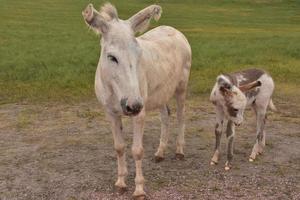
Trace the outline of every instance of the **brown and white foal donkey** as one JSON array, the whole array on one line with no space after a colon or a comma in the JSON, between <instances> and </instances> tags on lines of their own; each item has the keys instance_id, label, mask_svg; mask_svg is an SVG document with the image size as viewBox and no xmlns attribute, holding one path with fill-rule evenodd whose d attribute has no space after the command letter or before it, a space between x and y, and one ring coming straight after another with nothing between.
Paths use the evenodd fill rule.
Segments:
<instances>
[{"instance_id":1,"label":"brown and white foal donkey","mask_svg":"<svg viewBox=\"0 0 300 200\"><path fill-rule=\"evenodd\" d=\"M253 162L258 154L262 153L265 145L265 133L264 128L266 121L266 113L268 105L274 112L276 109L271 99L274 88L274 82L270 75L264 71L259 69L248 69L246 70L229 74L219 75L210 96L211 102L215 105L216 111L216 118L215 135L216 137L215 152L211 160L211 165L214 165L218 163L220 151L220 144L223 126L224 118L228 119L226 131L226 135L228 140L227 149L227 160L225 166L225 170L229 170L231 168L231 164L233 157L233 143L235 132L235 126L239 126L243 121L243 117L244 111L247 105L250 105L253 109L256 115L257 123L257 132L256 143L255 143L248 161Z\"/></svg>"},{"instance_id":2,"label":"brown and white foal donkey","mask_svg":"<svg viewBox=\"0 0 300 200\"><path fill-rule=\"evenodd\" d=\"M169 118L167 104L172 96L176 95L177 105L177 114L179 129L176 152L177 157L183 158L184 134L184 121L185 99L191 64L191 48L187 40L183 34L174 28L167 26L159 26L135 38L136 32L142 32L146 30L152 18L158 20L161 14L161 7L157 5L152 5L142 10L127 20L118 19L117 9L110 4L105 4L98 13L90 3L82 13L85 21L91 28L102 35L101 42L101 54L96 72L95 83L96 96L105 109L106 114L111 124L114 141L114 147L117 153L118 165L118 178L115 185L122 189L126 188L125 180L128 173L125 155L126 148L124 136L122 129L122 116L126 115L132 117L133 127L133 135L132 154L135 161L136 171L135 183L136 187L133 196L139 199L145 198L144 185L144 178L142 172L142 161L144 152L143 143L144 122L147 111L156 109L160 109L162 126L160 144L156 153L155 152L156 160L161 161L164 157L164 152L167 145L169 134Z\"/></svg>"}]
</instances>

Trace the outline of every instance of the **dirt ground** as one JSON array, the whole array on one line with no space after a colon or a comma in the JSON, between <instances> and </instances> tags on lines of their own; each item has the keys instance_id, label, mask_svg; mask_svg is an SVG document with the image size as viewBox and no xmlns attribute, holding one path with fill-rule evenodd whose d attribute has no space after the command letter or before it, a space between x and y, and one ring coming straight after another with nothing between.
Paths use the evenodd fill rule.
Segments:
<instances>
[{"instance_id":1,"label":"dirt ground","mask_svg":"<svg viewBox=\"0 0 300 200\"><path fill-rule=\"evenodd\" d=\"M27 199L71 200L80 199L130 199L134 189L134 162L131 155L130 146L132 142L131 124L129 118L125 118L124 127L127 143L127 157L129 173L127 181L129 190L121 196L115 190L114 185L117 175L116 155L113 149L113 141L109 125L97 100L74 105L56 104L41 105L13 104L0 105L0 199ZM144 141L145 155L143 163L143 170L146 181L145 188L149 199L165 200L198 199L300 199L300 107L294 102L286 102L286 98L274 100L280 112L269 114L266 128L267 134L267 143L264 154L253 163L248 162L248 158L255 140L255 119L251 110L246 112L246 122L236 130L235 154L232 171L224 171L226 139L223 134L222 143L223 156L217 166L210 166L209 162L213 153L214 143L214 110L211 104L206 100L193 98L187 102L185 161L174 160L175 140L176 131L175 108L172 103L172 131L170 141L165 160L158 164L154 162L153 157L159 142L160 130L160 120L158 112L149 113L146 123Z\"/></svg>"}]
</instances>

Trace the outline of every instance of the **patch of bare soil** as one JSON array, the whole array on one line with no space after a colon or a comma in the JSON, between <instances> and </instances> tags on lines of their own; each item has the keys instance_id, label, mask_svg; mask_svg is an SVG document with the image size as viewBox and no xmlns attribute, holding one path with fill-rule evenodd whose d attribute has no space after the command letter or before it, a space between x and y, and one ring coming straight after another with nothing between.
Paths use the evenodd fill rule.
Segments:
<instances>
[{"instance_id":1,"label":"patch of bare soil","mask_svg":"<svg viewBox=\"0 0 300 200\"><path fill-rule=\"evenodd\" d=\"M100 106L96 101L72 105L64 105L60 104L42 105L7 104L0 106L0 200L13 199L47 199L51 200L100 199L130 199L134 189L134 162L131 156L130 146L132 142L132 137L130 119L126 118L124 127L127 143L127 157L129 173L127 182L129 190L121 196L114 190L114 185L117 175L116 155L113 149L113 142L109 124L105 118ZM224 171L226 144L224 134L222 144L223 154L218 166L210 166L209 162L213 153L214 143L214 111L210 103L199 99L193 99L187 102L185 161L174 161L176 128L175 109L172 104L172 131L170 141L165 160L158 164L153 161L153 156L158 146L160 134L160 122L159 114L155 112L148 115L146 124L144 141L145 153L143 167L146 184L147 199L167 200L198 199L300 199L300 118L299 114L300 108L291 103L276 102L280 112L276 113L270 113L266 127L267 137L267 144L264 154L253 163L248 163L248 158L255 140L255 119L251 111L247 111L246 122L236 131L235 154L232 171Z\"/></svg>"}]
</instances>

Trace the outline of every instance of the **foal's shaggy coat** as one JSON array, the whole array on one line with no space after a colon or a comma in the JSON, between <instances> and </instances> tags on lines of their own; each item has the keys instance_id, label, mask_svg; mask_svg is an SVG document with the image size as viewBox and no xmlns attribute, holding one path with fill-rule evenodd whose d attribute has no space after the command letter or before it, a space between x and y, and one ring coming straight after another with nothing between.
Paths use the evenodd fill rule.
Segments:
<instances>
[{"instance_id":1,"label":"foal's shaggy coat","mask_svg":"<svg viewBox=\"0 0 300 200\"><path fill-rule=\"evenodd\" d=\"M244 111L247 105L250 105L253 109L257 118L257 134L256 141L249 159L252 163L258 154L262 153L265 142L265 133L264 128L266 120L266 113L268 105L272 110L276 110L271 98L274 90L274 82L270 75L264 71L259 69L249 69L242 71L218 76L217 81L211 93L210 99L214 104L216 108L216 120L217 120L215 129L216 141L215 152L211 160L212 165L218 163L220 150L220 143L224 119L228 120L226 132L226 135L228 139L227 156L227 161L225 165L226 170L230 169L233 156L233 141L235 133L235 126L242 124Z\"/></svg>"}]
</instances>

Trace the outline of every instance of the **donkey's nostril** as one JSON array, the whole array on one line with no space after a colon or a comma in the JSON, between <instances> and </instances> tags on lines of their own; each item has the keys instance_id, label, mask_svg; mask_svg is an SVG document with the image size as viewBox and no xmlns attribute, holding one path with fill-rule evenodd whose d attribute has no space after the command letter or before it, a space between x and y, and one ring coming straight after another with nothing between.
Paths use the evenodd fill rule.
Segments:
<instances>
[{"instance_id":1,"label":"donkey's nostril","mask_svg":"<svg viewBox=\"0 0 300 200\"><path fill-rule=\"evenodd\" d=\"M126 107L126 111L129 112L133 112L134 108L132 110L131 107L127 105Z\"/></svg>"},{"instance_id":2,"label":"donkey's nostril","mask_svg":"<svg viewBox=\"0 0 300 200\"><path fill-rule=\"evenodd\" d=\"M132 107L132 109L133 111L138 113L139 112L140 112L143 106L140 102L135 102Z\"/></svg>"},{"instance_id":3,"label":"donkey's nostril","mask_svg":"<svg viewBox=\"0 0 300 200\"><path fill-rule=\"evenodd\" d=\"M122 98L120 103L124 114L127 115L136 115L142 110L143 106L142 102L136 101L133 103L128 102L128 98Z\"/></svg>"},{"instance_id":4,"label":"donkey's nostril","mask_svg":"<svg viewBox=\"0 0 300 200\"><path fill-rule=\"evenodd\" d=\"M122 98L120 102L120 104L123 110L126 109L127 105L128 98Z\"/></svg>"}]
</instances>

